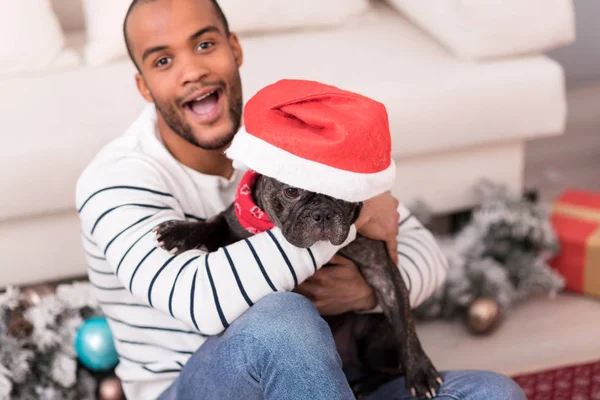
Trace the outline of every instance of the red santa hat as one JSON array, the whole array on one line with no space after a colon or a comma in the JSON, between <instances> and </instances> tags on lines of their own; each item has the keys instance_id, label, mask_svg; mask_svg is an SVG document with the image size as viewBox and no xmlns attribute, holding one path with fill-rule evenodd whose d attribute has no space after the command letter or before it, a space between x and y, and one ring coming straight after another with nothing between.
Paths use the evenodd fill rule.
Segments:
<instances>
[{"instance_id":1,"label":"red santa hat","mask_svg":"<svg viewBox=\"0 0 600 400\"><path fill-rule=\"evenodd\" d=\"M225 153L237 167L245 167L293 186L351 202L361 202L391 189L395 176L395 166L391 156L391 141L387 111L384 105L367 97L313 81L297 80L282 80L264 88L248 101L244 110L244 124Z\"/></svg>"}]
</instances>

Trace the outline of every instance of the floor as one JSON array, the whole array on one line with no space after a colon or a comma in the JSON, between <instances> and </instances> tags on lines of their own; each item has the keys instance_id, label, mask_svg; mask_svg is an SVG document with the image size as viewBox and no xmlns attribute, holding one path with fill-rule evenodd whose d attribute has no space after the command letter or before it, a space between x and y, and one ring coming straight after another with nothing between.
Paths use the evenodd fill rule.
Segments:
<instances>
[{"instance_id":1,"label":"floor","mask_svg":"<svg viewBox=\"0 0 600 400\"><path fill-rule=\"evenodd\" d=\"M550 201L558 196L564 190L571 187L596 191L600 192L600 82L568 89L568 120L565 134L561 136L536 140L527 144L526 150L525 183L526 187L538 189L542 201Z\"/></svg>"},{"instance_id":2,"label":"floor","mask_svg":"<svg viewBox=\"0 0 600 400\"><path fill-rule=\"evenodd\" d=\"M522 373L532 372L550 368L600 360L600 301L591 298L569 294L561 294L554 299L543 297L529 299L512 310L495 332L485 336L473 336L462 321L450 322L437 320L417 322L417 330L424 349L439 370L461 369L486 369L512 376Z\"/></svg>"}]
</instances>

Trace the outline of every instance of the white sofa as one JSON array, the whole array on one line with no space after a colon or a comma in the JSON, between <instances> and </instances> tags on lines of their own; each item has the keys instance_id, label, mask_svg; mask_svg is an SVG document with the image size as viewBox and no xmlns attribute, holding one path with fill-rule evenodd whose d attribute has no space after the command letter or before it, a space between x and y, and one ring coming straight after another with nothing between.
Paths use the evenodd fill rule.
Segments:
<instances>
[{"instance_id":1,"label":"white sofa","mask_svg":"<svg viewBox=\"0 0 600 400\"><path fill-rule=\"evenodd\" d=\"M484 177L503 183L515 191L521 190L525 140L545 135L557 135L563 132L566 113L563 72L558 64L539 54L480 62L460 60L393 9L376 2L369 11L338 27L243 36L245 63L241 70L246 100L263 86L282 78L302 78L319 80L363 93L381 101L388 107L393 138L393 155L398 167L395 195L404 202L425 201L437 214L457 211L474 205L476 198L471 188L478 179ZM145 104L134 86L133 65L126 58L100 66L79 66L64 70L0 78L0 123L3 127L4 145L0 147L0 191L5 194L0 201L0 286L63 278L85 273L74 201L74 184L83 168L101 146L124 131ZM77 0L54 0L56 10L67 33L68 46L81 52L86 40L81 9L74 6ZM35 256L23 258L33 250Z\"/></svg>"}]
</instances>

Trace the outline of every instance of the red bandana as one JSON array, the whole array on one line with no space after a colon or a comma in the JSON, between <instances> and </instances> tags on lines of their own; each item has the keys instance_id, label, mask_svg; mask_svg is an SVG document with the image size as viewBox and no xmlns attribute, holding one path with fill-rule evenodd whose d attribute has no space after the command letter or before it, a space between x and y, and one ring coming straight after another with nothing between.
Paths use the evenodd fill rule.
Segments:
<instances>
[{"instance_id":1,"label":"red bandana","mask_svg":"<svg viewBox=\"0 0 600 400\"><path fill-rule=\"evenodd\" d=\"M234 205L234 209L238 220L244 229L253 234L261 233L274 227L275 226L264 211L259 208L255 203L252 197L252 188L256 180L260 176L257 172L250 170L243 176L238 188Z\"/></svg>"}]
</instances>

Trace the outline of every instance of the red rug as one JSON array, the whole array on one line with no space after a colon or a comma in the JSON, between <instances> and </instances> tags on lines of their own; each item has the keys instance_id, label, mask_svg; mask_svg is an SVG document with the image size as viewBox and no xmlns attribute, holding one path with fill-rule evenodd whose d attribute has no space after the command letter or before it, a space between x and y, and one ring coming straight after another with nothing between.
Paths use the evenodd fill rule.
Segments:
<instances>
[{"instance_id":1,"label":"red rug","mask_svg":"<svg viewBox=\"0 0 600 400\"><path fill-rule=\"evenodd\" d=\"M600 361L592 363L570 366L535 373L520 375L513 378L524 390L529 400L600 400Z\"/></svg>"}]
</instances>

